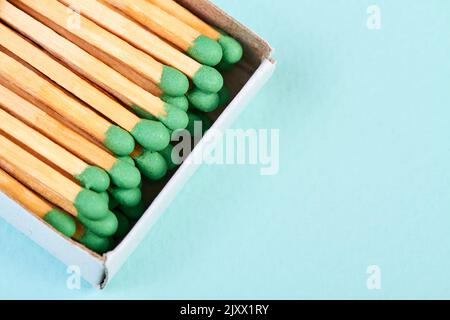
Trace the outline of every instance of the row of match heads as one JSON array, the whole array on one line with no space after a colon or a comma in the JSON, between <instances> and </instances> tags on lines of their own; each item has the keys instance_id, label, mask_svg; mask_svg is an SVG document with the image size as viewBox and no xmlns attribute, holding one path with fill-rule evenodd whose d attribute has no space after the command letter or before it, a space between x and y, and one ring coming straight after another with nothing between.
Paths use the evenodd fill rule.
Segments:
<instances>
[{"instance_id":1,"label":"row of match heads","mask_svg":"<svg viewBox=\"0 0 450 320\"><path fill-rule=\"evenodd\" d=\"M143 156L115 157L98 146L80 136L68 127L42 112L31 114L30 117L49 124L43 128L58 129L52 131L52 137L65 137L60 146L42 134L36 129L7 112L6 108L0 111L0 190L34 214L41 218L63 234L76 240L98 253L103 253L109 250L127 234L133 224L141 217L148 205L142 199L142 189L141 172L146 172L137 163L147 162L147 166L152 170L152 175L144 174L150 180L156 181L177 167L171 145L162 152L147 152ZM28 107L29 103L0 85L1 106L11 106L18 105ZM206 115L192 114L192 121L187 129L194 135L194 122L201 121L206 131L211 124ZM72 150L90 162L99 166L91 165L77 157L64 147ZM88 149L93 153L84 153ZM22 191L29 188L28 192Z\"/></svg>"},{"instance_id":2,"label":"row of match heads","mask_svg":"<svg viewBox=\"0 0 450 320\"><path fill-rule=\"evenodd\" d=\"M146 205L142 200L142 176L154 181L164 178L167 172L176 168L172 158L171 133L181 129L193 130L193 121L202 121L204 127L209 127L210 121L204 114L226 104L230 98L220 71L229 69L242 59L242 47L236 40L218 31L172 0L105 1L87 0L45 0L39 1L12 0L0 2L0 150L0 167L5 181L17 181L9 184L33 194L48 206L45 214L35 208L38 201L30 204L9 190L5 182L1 185L4 192L67 236L74 238L96 252L103 253L111 248L112 239L121 239L127 234L130 227L144 212ZM78 27L68 24L68 7L80 14Z\"/></svg>"}]
</instances>

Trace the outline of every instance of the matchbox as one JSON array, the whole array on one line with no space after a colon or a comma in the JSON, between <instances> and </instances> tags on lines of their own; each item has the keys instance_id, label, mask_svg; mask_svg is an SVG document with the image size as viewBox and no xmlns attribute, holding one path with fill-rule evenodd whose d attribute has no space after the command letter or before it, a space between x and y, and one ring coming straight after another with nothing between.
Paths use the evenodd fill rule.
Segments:
<instances>
[{"instance_id":1,"label":"matchbox","mask_svg":"<svg viewBox=\"0 0 450 320\"><path fill-rule=\"evenodd\" d=\"M14 202L0 193L0 216L65 264L79 266L84 279L94 286L104 288L119 270L123 264L136 248L187 181L195 172L199 165L194 161L188 161L202 149L203 140L209 137L204 137L180 167L160 183L144 186L144 198L148 207L145 213L129 233L115 249L103 255L92 252L76 242L63 236L41 220L27 212ZM232 99L229 104L209 114L214 129L223 130L230 126L251 99L263 86L272 74L275 68L275 63L271 58L272 50L268 43L237 21L207 0L179 0L178 2L207 22L223 30L241 42L244 48L244 59L235 67L224 74L225 82L231 93Z\"/></svg>"}]
</instances>

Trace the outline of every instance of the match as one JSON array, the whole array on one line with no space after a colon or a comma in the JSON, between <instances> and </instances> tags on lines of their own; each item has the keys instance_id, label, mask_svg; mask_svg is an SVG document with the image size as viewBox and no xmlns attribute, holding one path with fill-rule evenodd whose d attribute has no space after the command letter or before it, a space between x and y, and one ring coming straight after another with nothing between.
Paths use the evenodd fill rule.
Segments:
<instances>
[{"instance_id":1,"label":"match","mask_svg":"<svg viewBox=\"0 0 450 320\"><path fill-rule=\"evenodd\" d=\"M125 41L94 23L90 20L81 16L79 18L80 27L74 27L67 23L68 15L67 13L69 8L56 0L43 0L39 1L29 0L11 0L10 2L68 39L94 56L105 62L111 66L126 66L139 74L145 78L157 84L165 94L173 96L180 96L185 94L189 87L189 82L186 76L176 69L164 65L154 59L145 53L132 46ZM128 74L128 70L124 70L124 74Z\"/></svg>"},{"instance_id":2,"label":"match","mask_svg":"<svg viewBox=\"0 0 450 320\"><path fill-rule=\"evenodd\" d=\"M17 203L29 212L33 214L38 218L44 221L66 237L73 238L83 244L88 248L99 253L106 252L110 247L110 240L106 238L101 238L84 228L81 224L77 222L75 218L48 202L25 186L2 169L0 169L0 190Z\"/></svg>"},{"instance_id":3,"label":"match","mask_svg":"<svg viewBox=\"0 0 450 320\"><path fill-rule=\"evenodd\" d=\"M19 204L24 208L49 224L64 235L71 238L76 232L75 218L56 208L46 201L45 201L6 172L0 168L0 190L13 200Z\"/></svg>"},{"instance_id":4,"label":"match","mask_svg":"<svg viewBox=\"0 0 450 320\"><path fill-rule=\"evenodd\" d=\"M243 49L240 43L233 38L220 32L208 24L188 10L173 0L146 0L170 14L191 27L198 31L205 36L215 40L222 46L223 52L223 59L222 61L228 64L235 64L241 60L243 55Z\"/></svg>"},{"instance_id":5,"label":"match","mask_svg":"<svg viewBox=\"0 0 450 320\"><path fill-rule=\"evenodd\" d=\"M73 69L117 98L130 107L134 109L142 110L151 115L159 120L169 128L173 130L186 128L188 121L187 116L185 112L167 103L148 92L113 69L68 40L64 38L54 31L8 2L2 2L0 9L0 19L52 54L58 59L64 62Z\"/></svg>"},{"instance_id":6,"label":"match","mask_svg":"<svg viewBox=\"0 0 450 320\"><path fill-rule=\"evenodd\" d=\"M169 146L165 149L159 152L161 156L165 159L167 166L167 170L169 171L173 170L178 167L177 163L174 160L174 149L172 145L170 143Z\"/></svg>"},{"instance_id":7,"label":"match","mask_svg":"<svg viewBox=\"0 0 450 320\"><path fill-rule=\"evenodd\" d=\"M146 27L151 31L170 42L199 62L209 66L215 66L222 60L223 54L221 45L216 41L202 34L198 31L174 17L158 7L145 0L105 0L103 1L115 7L134 19Z\"/></svg>"},{"instance_id":8,"label":"match","mask_svg":"<svg viewBox=\"0 0 450 320\"><path fill-rule=\"evenodd\" d=\"M207 93L202 91L198 89L192 89L188 94L188 99L192 106L197 109L204 112L211 112L215 110L219 107L220 102L220 98L218 93Z\"/></svg>"},{"instance_id":9,"label":"match","mask_svg":"<svg viewBox=\"0 0 450 320\"><path fill-rule=\"evenodd\" d=\"M119 188L111 187L109 191L110 193L119 204L123 206L130 207L137 206L135 205L139 204L142 199L142 192L141 188L127 189L123 189Z\"/></svg>"},{"instance_id":10,"label":"match","mask_svg":"<svg viewBox=\"0 0 450 320\"><path fill-rule=\"evenodd\" d=\"M75 234L71 237L76 240L85 246L89 249L94 251L97 253L102 254L107 252L113 247L111 238L106 238L100 237L84 227L81 223L77 223L77 230Z\"/></svg>"},{"instance_id":11,"label":"match","mask_svg":"<svg viewBox=\"0 0 450 320\"><path fill-rule=\"evenodd\" d=\"M91 166L68 151L52 141L24 123L9 114L0 108L0 130L25 145L47 161L52 163L76 179L84 188L99 192L105 192L110 186L110 178L106 171L96 166Z\"/></svg>"},{"instance_id":12,"label":"match","mask_svg":"<svg viewBox=\"0 0 450 320\"><path fill-rule=\"evenodd\" d=\"M137 187L141 181L141 175L137 168L121 159L116 158L92 142L46 113L37 107L0 84L0 107L54 141L88 163L101 168L109 174L112 183L117 186L125 189Z\"/></svg>"},{"instance_id":13,"label":"match","mask_svg":"<svg viewBox=\"0 0 450 320\"><path fill-rule=\"evenodd\" d=\"M0 0L0 190L27 210L65 236L100 254L105 253L126 236L148 208L148 203L170 179L163 179L178 167L171 139L172 133L184 129L199 133L195 123L201 120L203 133L212 126L207 114L225 106L230 101L230 94L220 70L238 63L243 57L243 48L237 40L212 26L172 0Z\"/></svg>"},{"instance_id":14,"label":"match","mask_svg":"<svg viewBox=\"0 0 450 320\"><path fill-rule=\"evenodd\" d=\"M94 0L58 0L69 6L80 9L81 13L101 26L125 40L158 60L179 70L189 77L198 88L206 92L215 93L219 91L223 85L223 76L216 70L208 66L199 63L170 45L154 34L137 23L119 13L98 1ZM165 100L166 102L171 103L170 101Z\"/></svg>"},{"instance_id":15,"label":"match","mask_svg":"<svg viewBox=\"0 0 450 320\"><path fill-rule=\"evenodd\" d=\"M135 142L132 136L125 130L111 123L55 86L54 85L3 52L0 52L0 73L1 83L9 88L13 87L34 97L78 127L89 133L114 153L118 155L128 155L134 150Z\"/></svg>"},{"instance_id":16,"label":"match","mask_svg":"<svg viewBox=\"0 0 450 320\"><path fill-rule=\"evenodd\" d=\"M168 170L168 166L166 161L159 152L154 152L146 150L137 145L131 156L134 161L136 165L144 176L151 180L160 180L166 175Z\"/></svg>"},{"instance_id":17,"label":"match","mask_svg":"<svg viewBox=\"0 0 450 320\"><path fill-rule=\"evenodd\" d=\"M1 150L0 157L1 167L12 175L16 172L22 172L27 179L18 179L25 184L33 182L34 186L42 190L50 190L53 194L35 191L47 198L50 202L54 203L76 217L81 215L91 220L100 220L106 218L109 212L108 204L99 194L81 187L77 184L31 154L4 136L0 134L0 146Z\"/></svg>"},{"instance_id":18,"label":"match","mask_svg":"<svg viewBox=\"0 0 450 320\"><path fill-rule=\"evenodd\" d=\"M53 81L76 96L81 100L110 120L132 134L135 139L142 145L151 150L159 150L168 145L169 135L167 130L162 124L158 122L141 119L118 103L113 99L53 59L44 52L32 44L4 25L0 24L0 45L48 77Z\"/></svg>"},{"instance_id":19,"label":"match","mask_svg":"<svg viewBox=\"0 0 450 320\"><path fill-rule=\"evenodd\" d=\"M113 236L117 232L118 226L118 220L113 212L109 211L105 218L98 220L93 220L89 219L82 215L80 215L77 217L80 223L85 227L91 232L97 236L103 238L107 238Z\"/></svg>"},{"instance_id":20,"label":"match","mask_svg":"<svg viewBox=\"0 0 450 320\"><path fill-rule=\"evenodd\" d=\"M77 212L78 207L68 200L57 191L54 190L32 177L27 173L17 166L16 166L10 162L0 159L0 166L23 183L27 185L36 192L46 198L51 202L56 204L77 218L85 227L98 236L105 237L111 236L116 232L118 221L112 212L107 211L104 217L95 220L82 214ZM108 199L104 198L103 194L93 193L96 197L95 201L108 205ZM89 205L89 201L94 201L94 199L85 198L86 202L82 205L87 209Z\"/></svg>"}]
</instances>

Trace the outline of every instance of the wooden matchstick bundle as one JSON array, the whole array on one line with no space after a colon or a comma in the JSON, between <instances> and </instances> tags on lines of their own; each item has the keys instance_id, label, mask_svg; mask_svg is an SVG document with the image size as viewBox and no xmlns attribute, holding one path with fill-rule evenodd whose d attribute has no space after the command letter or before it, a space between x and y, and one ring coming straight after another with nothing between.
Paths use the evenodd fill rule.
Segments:
<instances>
[{"instance_id":1,"label":"wooden matchstick bundle","mask_svg":"<svg viewBox=\"0 0 450 320\"><path fill-rule=\"evenodd\" d=\"M219 91L223 84L223 80L220 74L215 69L200 63L176 49L136 22L124 16L101 2L89 0L61 0L62 3L81 10L82 14L91 19L99 25L125 40L136 47L166 64L171 66L179 70L192 80L195 85L204 91L214 93Z\"/></svg>"},{"instance_id":2,"label":"wooden matchstick bundle","mask_svg":"<svg viewBox=\"0 0 450 320\"><path fill-rule=\"evenodd\" d=\"M238 62L242 56L242 48L239 43L230 37L222 34L206 24L185 9L181 6L170 0L151 1L143 0L104 0L104 2L114 6L138 21L152 31L173 44L197 60L205 64L212 66L218 65L222 60L227 63L233 64Z\"/></svg>"},{"instance_id":3,"label":"wooden matchstick bundle","mask_svg":"<svg viewBox=\"0 0 450 320\"><path fill-rule=\"evenodd\" d=\"M115 157L54 118L49 115L31 103L27 101L0 84L0 108L6 111L12 116L14 116L35 129L53 141L91 165L101 168L108 173L113 184L122 188L135 188L140 184L141 180L140 172L132 165Z\"/></svg>"},{"instance_id":4,"label":"wooden matchstick bundle","mask_svg":"<svg viewBox=\"0 0 450 320\"><path fill-rule=\"evenodd\" d=\"M71 67L72 70L82 75L93 83L107 91L113 96L120 100L131 108L143 111L147 114L158 119L170 129L174 130L185 128L188 122L187 116L185 112L165 102L131 81L115 70L57 33L47 26L5 0L1 0L0 13L0 19L18 32L22 34L43 48L51 54Z\"/></svg>"},{"instance_id":5,"label":"wooden matchstick bundle","mask_svg":"<svg viewBox=\"0 0 450 320\"><path fill-rule=\"evenodd\" d=\"M214 28L177 3L173 0L145 0L160 8L170 14L199 32L203 35L217 41L221 46L223 50L223 58L220 63L223 66L230 66L240 61L243 55L243 50L241 45L236 40Z\"/></svg>"},{"instance_id":6,"label":"wooden matchstick bundle","mask_svg":"<svg viewBox=\"0 0 450 320\"><path fill-rule=\"evenodd\" d=\"M109 210L108 205L109 198L107 193L97 193L83 189L75 183L65 177L59 172L49 166L4 136L0 136L0 146L5 149L0 159L0 167L25 185L44 198L58 207L62 208L78 220L89 231L99 237L106 238L113 236L117 232L118 226L118 221L115 215ZM20 162L11 160L14 155ZM23 158L27 158L28 162L22 162ZM31 167L34 171L30 173Z\"/></svg>"},{"instance_id":7,"label":"wooden matchstick bundle","mask_svg":"<svg viewBox=\"0 0 450 320\"><path fill-rule=\"evenodd\" d=\"M10 29L3 25L0 25L0 45L2 46L47 76L52 80L76 96L95 110L127 131L142 145L151 150L162 150L167 146L169 139L169 134L167 128L159 122L141 119L126 109L113 99L59 63L43 51L27 41Z\"/></svg>"},{"instance_id":8,"label":"wooden matchstick bundle","mask_svg":"<svg viewBox=\"0 0 450 320\"><path fill-rule=\"evenodd\" d=\"M208 24L183 7L173 0L102 0L127 15L150 31L158 35L185 52L199 63L215 67L221 71L227 71L243 58L243 49L239 42ZM223 99L227 94L227 89L223 87L223 82L212 74L211 68L203 66L197 74L197 79L191 77L195 86L188 95L191 106L202 112L210 112L226 103ZM202 80L211 84L215 87L220 86L220 91L208 90L201 84ZM216 51L210 48L221 46L219 64L212 53ZM122 30L112 31L125 36ZM63 2L74 2L71 0L59 0ZM108 26L112 30L117 29L112 26ZM101 18L94 19L99 23ZM215 42L212 46L211 38ZM141 47L143 42L139 40ZM193 36L196 40L192 41ZM135 43L137 38L134 38Z\"/></svg>"},{"instance_id":9,"label":"wooden matchstick bundle","mask_svg":"<svg viewBox=\"0 0 450 320\"><path fill-rule=\"evenodd\" d=\"M68 151L41 134L21 121L12 116L4 110L0 110L0 130L8 135L24 144L29 148L73 177L84 187L100 193L106 191L110 185L110 178L106 171L96 166L91 166Z\"/></svg>"},{"instance_id":10,"label":"wooden matchstick bundle","mask_svg":"<svg viewBox=\"0 0 450 320\"><path fill-rule=\"evenodd\" d=\"M3 52L0 52L0 81L3 85L18 88L17 91L23 92L31 96L45 104L54 111L61 115L76 126L87 132L113 152L119 155L126 155L130 153L134 150L135 142L131 135L126 131L115 125L103 118L86 106L67 94L49 81L43 78L19 62Z\"/></svg>"},{"instance_id":11,"label":"wooden matchstick bundle","mask_svg":"<svg viewBox=\"0 0 450 320\"><path fill-rule=\"evenodd\" d=\"M1 151L0 158L1 164L15 169L11 171L21 172L37 185L49 191L45 193L49 200L61 203L61 207L63 207L70 213L77 217L81 215L92 220L100 220L104 218L108 215L108 204L100 194L83 188L75 182L62 174L29 152L5 135L0 134L0 143ZM5 167L2 168L8 171Z\"/></svg>"},{"instance_id":12,"label":"wooden matchstick bundle","mask_svg":"<svg viewBox=\"0 0 450 320\"><path fill-rule=\"evenodd\" d=\"M116 63L125 65L130 69L139 74L147 80L153 82L159 86L163 92L169 95L176 96L184 95L187 92L189 85L187 77L181 72L171 67L165 66L148 55L129 44L125 41L99 26L90 20L81 16L79 22L82 27L74 27L67 23L67 7L63 4L55 0L42 0L38 1L32 0L12 0L11 2L39 20L80 47L101 59L108 60L112 66ZM125 70L125 74L130 71Z\"/></svg>"},{"instance_id":13,"label":"wooden matchstick bundle","mask_svg":"<svg viewBox=\"0 0 450 320\"><path fill-rule=\"evenodd\" d=\"M143 199L144 186L141 180L160 181L176 167L170 142L172 132L185 129L193 135L195 122L202 122L206 131L211 125L206 114L226 105L230 97L221 72L230 68L241 60L243 52L242 47L236 40L211 26L172 0L0 0L0 190L36 216L49 224L64 235L99 253L111 250L114 240L120 241L149 206Z\"/></svg>"},{"instance_id":14,"label":"wooden matchstick bundle","mask_svg":"<svg viewBox=\"0 0 450 320\"><path fill-rule=\"evenodd\" d=\"M90 249L100 253L108 251L111 247L111 239L100 237L86 229L76 218L53 205L24 185L5 171L0 168L0 190L38 218L44 221L50 225L65 236L75 239Z\"/></svg>"}]
</instances>

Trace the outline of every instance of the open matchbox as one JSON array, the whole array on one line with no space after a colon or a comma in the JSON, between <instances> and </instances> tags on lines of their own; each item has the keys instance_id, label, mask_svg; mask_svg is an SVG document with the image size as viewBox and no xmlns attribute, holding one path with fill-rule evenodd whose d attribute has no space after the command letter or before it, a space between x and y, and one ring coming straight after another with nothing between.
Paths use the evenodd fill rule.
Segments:
<instances>
[{"instance_id":1,"label":"open matchbox","mask_svg":"<svg viewBox=\"0 0 450 320\"><path fill-rule=\"evenodd\" d=\"M87 249L83 246L72 240L63 236L41 220L26 211L17 204L2 194L0 196L0 216L37 243L65 264L79 266L84 279L94 286L104 288L143 239L154 224L199 166L195 161L190 161L189 157L196 157L195 152L202 152L202 139L185 162L176 171L161 182L144 187L144 197L149 206L145 213L126 237L115 249L101 256ZM211 24L220 28L241 42L244 47L244 59L231 70L224 74L225 82L232 94L233 99L228 105L208 115L214 122L213 128L219 130L225 130L241 112L249 101L263 86L272 74L275 68L275 63L271 58L272 50L268 43L207 0L176 0L181 4L200 17ZM207 137L209 145L211 140ZM4 210L5 207L13 209Z\"/></svg>"}]
</instances>

